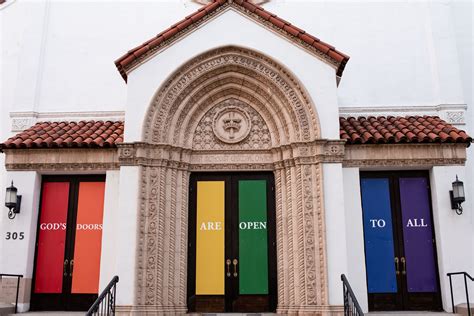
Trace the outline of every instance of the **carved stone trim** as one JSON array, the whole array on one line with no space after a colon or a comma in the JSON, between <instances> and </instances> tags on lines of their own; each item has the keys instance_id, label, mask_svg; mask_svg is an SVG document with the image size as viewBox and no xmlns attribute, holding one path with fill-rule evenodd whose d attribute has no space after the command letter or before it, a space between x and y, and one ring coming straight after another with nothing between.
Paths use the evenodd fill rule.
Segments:
<instances>
[{"instance_id":1,"label":"carved stone trim","mask_svg":"<svg viewBox=\"0 0 474 316\"><path fill-rule=\"evenodd\" d=\"M106 149L67 149L59 148L57 149L4 149L5 155L5 166L8 171L32 170L39 171L88 171L99 170L101 171L119 169L118 150L114 148Z\"/></svg>"},{"instance_id":2,"label":"carved stone trim","mask_svg":"<svg viewBox=\"0 0 474 316\"><path fill-rule=\"evenodd\" d=\"M149 144L141 142L118 144L118 153L120 165L125 166L163 166L186 170L220 170L221 167L225 170L232 170L237 169L231 166L246 166L251 165L250 171L261 168L264 170L272 170L282 168L291 160L293 165L314 164L325 162L328 163L342 163L344 156L344 141L338 140L317 140L312 142L304 142L267 149L235 149L223 151L203 150L196 150L161 144ZM229 168L224 168L225 164Z\"/></svg>"},{"instance_id":3,"label":"carved stone trim","mask_svg":"<svg viewBox=\"0 0 474 316\"><path fill-rule=\"evenodd\" d=\"M465 111L447 111L446 114L446 121L451 124L456 125L464 125L465 123Z\"/></svg>"},{"instance_id":4,"label":"carved stone trim","mask_svg":"<svg viewBox=\"0 0 474 316\"><path fill-rule=\"evenodd\" d=\"M397 167L424 166L426 167L444 165L464 165L466 160L466 144L388 144L382 145L354 145L346 146L343 167L386 167L384 166Z\"/></svg>"}]
</instances>

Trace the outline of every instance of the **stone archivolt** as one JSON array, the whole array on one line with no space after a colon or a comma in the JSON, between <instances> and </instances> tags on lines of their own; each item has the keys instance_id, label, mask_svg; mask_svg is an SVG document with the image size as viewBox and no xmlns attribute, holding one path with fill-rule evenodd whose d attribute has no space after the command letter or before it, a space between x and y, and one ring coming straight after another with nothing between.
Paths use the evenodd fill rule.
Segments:
<instances>
[{"instance_id":1,"label":"stone archivolt","mask_svg":"<svg viewBox=\"0 0 474 316\"><path fill-rule=\"evenodd\" d=\"M136 289L135 305L127 310L134 311L181 313L186 311L188 204L188 184L190 171L222 171L265 170L274 172L276 187L278 313L309 312L323 312L333 309L328 306L326 257L321 162L342 162L344 155L344 142L337 140L322 140L315 108L304 90L287 70L261 54L234 47L225 47L200 55L178 69L157 92L151 104L144 123L143 142L118 144L120 165L142 166L137 254Z\"/></svg>"}]
</instances>

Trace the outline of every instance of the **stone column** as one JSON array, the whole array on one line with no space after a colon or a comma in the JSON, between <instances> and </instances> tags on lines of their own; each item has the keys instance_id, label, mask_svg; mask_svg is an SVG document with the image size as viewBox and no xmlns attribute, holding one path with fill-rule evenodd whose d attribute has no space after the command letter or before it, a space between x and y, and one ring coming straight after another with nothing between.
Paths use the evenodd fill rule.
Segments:
<instances>
[{"instance_id":1,"label":"stone column","mask_svg":"<svg viewBox=\"0 0 474 316\"><path fill-rule=\"evenodd\" d=\"M323 210L321 168L319 164L296 164L293 160L289 160L284 163L284 167L276 171L277 195L277 211L278 275L278 313L295 313L312 314L319 312L329 311L327 304L327 282L324 234L324 217ZM277 189L280 183L281 189Z\"/></svg>"},{"instance_id":2,"label":"stone column","mask_svg":"<svg viewBox=\"0 0 474 316\"><path fill-rule=\"evenodd\" d=\"M152 167L145 167L142 173L142 180L147 183L142 186L142 196L140 208L139 224L140 236L138 253L143 255L138 258L137 275L136 310L159 313L185 313L187 309L186 302L187 265L188 195L189 172L173 163L168 163L162 166Z\"/></svg>"}]
</instances>

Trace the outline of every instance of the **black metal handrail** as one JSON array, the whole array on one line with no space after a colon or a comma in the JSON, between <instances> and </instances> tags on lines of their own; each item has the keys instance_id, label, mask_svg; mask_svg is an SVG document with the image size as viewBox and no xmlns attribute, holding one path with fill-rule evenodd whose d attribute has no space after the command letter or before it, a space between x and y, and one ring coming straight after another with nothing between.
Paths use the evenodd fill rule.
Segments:
<instances>
[{"instance_id":1,"label":"black metal handrail","mask_svg":"<svg viewBox=\"0 0 474 316\"><path fill-rule=\"evenodd\" d=\"M112 279L93 304L89 309L86 314L86 316L99 315L115 315L116 291L116 285L119 280L119 276L114 276Z\"/></svg>"},{"instance_id":2,"label":"black metal handrail","mask_svg":"<svg viewBox=\"0 0 474 316\"><path fill-rule=\"evenodd\" d=\"M351 287L345 275L341 274L341 279L343 283L343 287L344 307L344 314L345 316L349 316L356 315L354 316L364 315L361 308Z\"/></svg>"},{"instance_id":3,"label":"black metal handrail","mask_svg":"<svg viewBox=\"0 0 474 316\"><path fill-rule=\"evenodd\" d=\"M16 277L17 279L16 295L15 302L15 313L17 313L18 299L19 292L19 288L20 278L23 278L23 275L13 274L1 274L0 272L0 278L7 277Z\"/></svg>"},{"instance_id":4,"label":"black metal handrail","mask_svg":"<svg viewBox=\"0 0 474 316\"><path fill-rule=\"evenodd\" d=\"M448 278L449 276L450 288L450 292L451 296L452 306L453 313L455 313L455 309L453 292L452 285L452 276L457 275L463 275L464 279L464 283L466 296L466 301L467 305L468 315L471 316L470 304L469 299L469 293L467 283L467 278L468 278L472 281L474 281L474 278L471 276L466 272L454 272L450 273L447 273Z\"/></svg>"}]
</instances>

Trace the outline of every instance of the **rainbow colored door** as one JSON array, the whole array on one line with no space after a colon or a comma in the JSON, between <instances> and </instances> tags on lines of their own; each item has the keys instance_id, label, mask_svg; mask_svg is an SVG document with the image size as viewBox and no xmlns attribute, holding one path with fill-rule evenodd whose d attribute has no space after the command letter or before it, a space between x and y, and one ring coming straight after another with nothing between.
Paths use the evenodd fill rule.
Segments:
<instances>
[{"instance_id":1,"label":"rainbow colored door","mask_svg":"<svg viewBox=\"0 0 474 316\"><path fill-rule=\"evenodd\" d=\"M190 211L188 277L188 311L205 312L259 312L274 311L276 304L276 291L275 236L273 189L273 178L271 174L250 174L238 175L230 174L226 175L192 175L190 190Z\"/></svg>"},{"instance_id":2,"label":"rainbow colored door","mask_svg":"<svg viewBox=\"0 0 474 316\"><path fill-rule=\"evenodd\" d=\"M43 178L39 216L38 232L31 304L32 310L87 310L97 297L98 292L101 248L103 207L104 203L105 182L104 176L47 176Z\"/></svg>"}]
</instances>

